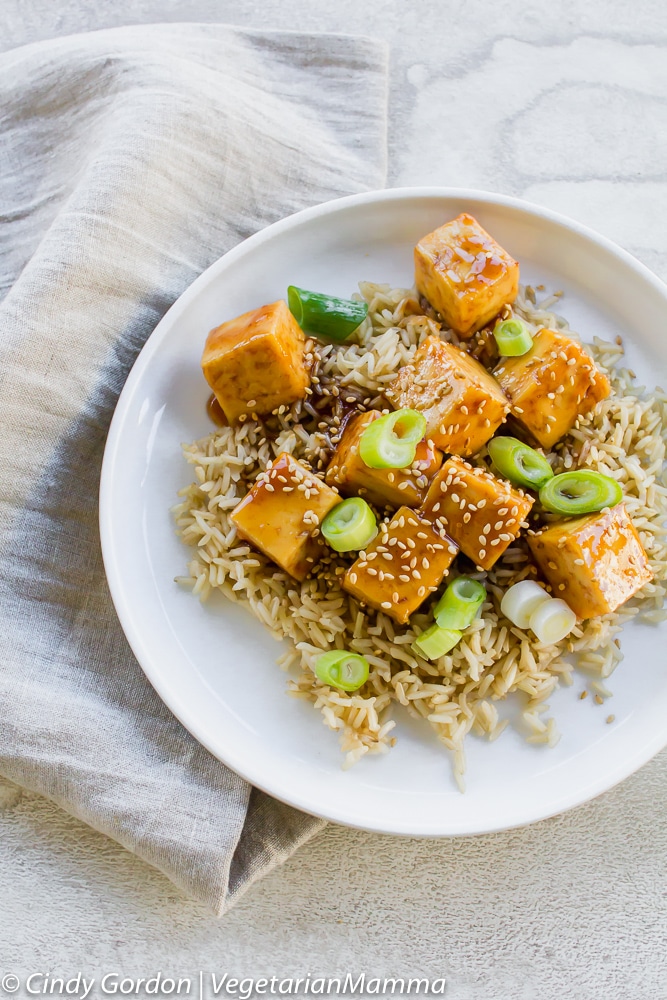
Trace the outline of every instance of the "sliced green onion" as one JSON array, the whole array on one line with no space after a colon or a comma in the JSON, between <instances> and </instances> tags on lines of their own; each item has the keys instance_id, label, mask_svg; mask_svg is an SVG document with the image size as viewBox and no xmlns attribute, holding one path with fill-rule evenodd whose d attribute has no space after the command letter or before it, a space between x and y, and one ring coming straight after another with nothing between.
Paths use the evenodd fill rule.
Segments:
<instances>
[{"instance_id":1,"label":"sliced green onion","mask_svg":"<svg viewBox=\"0 0 667 1000\"><path fill-rule=\"evenodd\" d=\"M563 600L556 598L550 598L545 602L541 603L533 612L531 616L529 626L540 642L549 645L559 642L569 634L576 624L576 615Z\"/></svg>"},{"instance_id":2,"label":"sliced green onion","mask_svg":"<svg viewBox=\"0 0 667 1000\"><path fill-rule=\"evenodd\" d=\"M493 332L499 352L503 356L521 356L527 353L533 345L533 339L526 325L518 319L514 318L497 322Z\"/></svg>"},{"instance_id":3,"label":"sliced green onion","mask_svg":"<svg viewBox=\"0 0 667 1000\"><path fill-rule=\"evenodd\" d=\"M410 466L414 460L417 446L424 436L426 429L426 419L421 412L406 407L382 416L371 422L362 434L359 443L359 455L367 466L375 469L392 468L401 469Z\"/></svg>"},{"instance_id":4,"label":"sliced green onion","mask_svg":"<svg viewBox=\"0 0 667 1000\"><path fill-rule=\"evenodd\" d=\"M570 471L554 476L540 489L539 496L542 506L548 511L569 516L575 516L599 511L607 507L612 507L621 501L623 495L621 487L617 481L596 471L584 469Z\"/></svg>"},{"instance_id":5,"label":"sliced green onion","mask_svg":"<svg viewBox=\"0 0 667 1000\"><path fill-rule=\"evenodd\" d=\"M436 604L434 611L434 616L438 626L444 629L464 630L472 623L485 599L486 595L486 589L483 584L469 577L462 576L451 582Z\"/></svg>"},{"instance_id":6,"label":"sliced green onion","mask_svg":"<svg viewBox=\"0 0 667 1000\"><path fill-rule=\"evenodd\" d=\"M539 490L554 474L546 458L537 451L514 437L504 436L498 436L489 441L487 447L494 465L500 474L513 483L520 486Z\"/></svg>"},{"instance_id":7,"label":"sliced green onion","mask_svg":"<svg viewBox=\"0 0 667 1000\"><path fill-rule=\"evenodd\" d=\"M445 628L441 628L438 624L434 624L419 635L412 645L417 655L429 660L436 660L450 651L456 646L462 637L462 631Z\"/></svg>"},{"instance_id":8,"label":"sliced green onion","mask_svg":"<svg viewBox=\"0 0 667 1000\"><path fill-rule=\"evenodd\" d=\"M504 594L500 605L500 609L503 615L516 626L524 630L530 627L531 616L536 609L544 603L553 600L544 588L534 581L528 580L523 580L508 588Z\"/></svg>"},{"instance_id":9,"label":"sliced green onion","mask_svg":"<svg viewBox=\"0 0 667 1000\"><path fill-rule=\"evenodd\" d=\"M335 506L326 516L321 525L321 532L327 543L337 552L343 552L364 549L377 534L377 524L375 515L366 501L359 497L353 497L343 501Z\"/></svg>"},{"instance_id":10,"label":"sliced green onion","mask_svg":"<svg viewBox=\"0 0 667 1000\"><path fill-rule=\"evenodd\" d=\"M354 691L361 687L367 681L369 674L369 663L363 656L343 650L331 650L318 657L315 664L315 675L324 683L341 689L348 692Z\"/></svg>"},{"instance_id":11,"label":"sliced green onion","mask_svg":"<svg viewBox=\"0 0 667 1000\"><path fill-rule=\"evenodd\" d=\"M334 297L310 291L294 286L288 286L288 304L291 312L299 325L304 331L339 342L343 341L361 324L368 314L368 303Z\"/></svg>"}]
</instances>

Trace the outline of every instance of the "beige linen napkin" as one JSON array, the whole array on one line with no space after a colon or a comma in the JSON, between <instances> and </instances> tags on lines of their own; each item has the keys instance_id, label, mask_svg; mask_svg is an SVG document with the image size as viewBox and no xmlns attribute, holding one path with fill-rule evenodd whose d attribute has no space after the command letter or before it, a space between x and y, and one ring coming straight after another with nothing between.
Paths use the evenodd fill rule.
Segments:
<instances>
[{"instance_id":1,"label":"beige linen napkin","mask_svg":"<svg viewBox=\"0 0 667 1000\"><path fill-rule=\"evenodd\" d=\"M0 774L46 795L159 868L182 889L219 912L323 825L251 788L196 743L159 700L128 649L107 591L98 543L97 492L105 437L119 391L142 344L171 303L207 265L248 235L280 217L328 198L384 185L385 173L386 57L384 47L369 39L246 31L218 25L179 24L115 29L25 47L0 56L0 211L3 223L0 260Z\"/></svg>"}]
</instances>

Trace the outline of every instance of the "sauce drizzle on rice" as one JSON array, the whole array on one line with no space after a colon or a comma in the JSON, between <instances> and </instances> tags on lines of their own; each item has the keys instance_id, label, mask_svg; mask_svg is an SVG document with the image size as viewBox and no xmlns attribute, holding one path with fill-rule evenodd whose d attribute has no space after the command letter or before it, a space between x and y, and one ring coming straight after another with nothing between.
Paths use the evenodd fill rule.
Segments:
<instances>
[{"instance_id":1,"label":"sauce drizzle on rice","mask_svg":"<svg viewBox=\"0 0 667 1000\"><path fill-rule=\"evenodd\" d=\"M329 727L339 733L347 767L368 753L386 753L394 743L392 701L428 722L453 757L455 778L463 790L465 736L470 733L496 740L508 723L498 712L507 693L518 693L524 702L518 727L529 742L554 745L559 737L554 718L548 716L547 698L559 683L572 684L576 664L592 676L601 703L609 693L603 683L622 658L617 637L623 622L637 615L649 622L663 621L667 571L665 453L667 433L667 397L661 389L651 393L636 387L633 373L623 367L622 345L597 341L588 348L613 385L613 394L580 420L554 448L556 472L586 466L617 478L623 486L625 507L637 528L655 579L618 612L579 623L569 637L555 646L541 646L530 632L510 627L496 610L507 587L536 573L524 537L518 537L484 580L492 600L451 653L434 663L415 658L410 645L431 620L428 605L412 616L409 625L398 626L388 615L363 607L339 585L349 561L331 551L313 576L299 583L238 538L228 515L277 453L288 451L322 476L332 442L322 414L331 413L338 396L360 399L359 408L383 407L383 391L428 335L438 332L433 316L412 291L363 282L360 292L369 305L369 317L348 342L340 345L314 345L317 399L300 401L260 421L249 419L235 427L223 426L183 450L194 471L194 481L183 490L175 514L179 533L192 550L187 576L180 580L204 600L215 589L245 606L280 639L288 638L290 647L278 660L284 668L297 667L298 677L288 683L291 695L313 702ZM311 670L316 658L334 645L362 654L370 663L369 681L357 692L350 694L323 685ZM513 311L534 328L567 329L566 321L549 311L559 296L538 303L534 288L522 288ZM339 426L348 413L339 412Z\"/></svg>"}]
</instances>

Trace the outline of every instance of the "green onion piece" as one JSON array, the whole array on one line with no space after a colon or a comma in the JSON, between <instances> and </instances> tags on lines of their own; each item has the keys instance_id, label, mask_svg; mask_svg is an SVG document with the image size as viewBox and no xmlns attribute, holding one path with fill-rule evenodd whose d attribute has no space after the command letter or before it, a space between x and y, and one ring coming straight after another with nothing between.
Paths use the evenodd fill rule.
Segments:
<instances>
[{"instance_id":1,"label":"green onion piece","mask_svg":"<svg viewBox=\"0 0 667 1000\"><path fill-rule=\"evenodd\" d=\"M417 446L424 436L426 429L426 420L421 412L406 407L376 418L362 433L359 443L359 454L366 466L376 469L391 468L401 469L410 466L414 460Z\"/></svg>"},{"instance_id":2,"label":"green onion piece","mask_svg":"<svg viewBox=\"0 0 667 1000\"><path fill-rule=\"evenodd\" d=\"M535 450L514 437L498 436L489 441L487 447L494 465L501 475L513 483L523 487L539 489L554 476L551 467L545 457Z\"/></svg>"},{"instance_id":3,"label":"green onion piece","mask_svg":"<svg viewBox=\"0 0 667 1000\"><path fill-rule=\"evenodd\" d=\"M350 692L357 690L367 681L369 674L369 663L363 656L343 650L331 650L318 657L315 664L315 673L319 680L328 685Z\"/></svg>"},{"instance_id":4,"label":"green onion piece","mask_svg":"<svg viewBox=\"0 0 667 1000\"><path fill-rule=\"evenodd\" d=\"M438 601L434 609L434 616L438 626L443 629L463 630L469 626L475 618L486 597L486 589L483 584L469 577L462 576L451 582Z\"/></svg>"},{"instance_id":5,"label":"green onion piece","mask_svg":"<svg viewBox=\"0 0 667 1000\"><path fill-rule=\"evenodd\" d=\"M527 353L533 345L533 340L529 331L525 324L518 319L514 318L497 322L493 332L499 352L503 356L521 356Z\"/></svg>"},{"instance_id":6,"label":"green onion piece","mask_svg":"<svg viewBox=\"0 0 667 1000\"><path fill-rule=\"evenodd\" d=\"M621 501L623 495L621 487L617 481L596 471L584 469L565 472L551 478L540 490L539 497L541 504L547 511L568 516L576 516L599 511L607 507L612 507Z\"/></svg>"},{"instance_id":7,"label":"green onion piece","mask_svg":"<svg viewBox=\"0 0 667 1000\"><path fill-rule=\"evenodd\" d=\"M321 532L327 543L337 552L343 552L364 549L377 534L377 524L375 515L366 501L358 496L344 500L335 506L326 516L321 525Z\"/></svg>"},{"instance_id":8,"label":"green onion piece","mask_svg":"<svg viewBox=\"0 0 667 1000\"><path fill-rule=\"evenodd\" d=\"M306 332L338 342L344 341L361 324L368 314L368 303L333 297L328 295L314 292L293 286L288 286L288 302L289 308L300 327Z\"/></svg>"},{"instance_id":9,"label":"green onion piece","mask_svg":"<svg viewBox=\"0 0 667 1000\"><path fill-rule=\"evenodd\" d=\"M438 624L434 624L419 635L412 645L413 651L423 658L430 660L436 660L450 651L457 645L462 636L462 631L445 628L441 628Z\"/></svg>"}]
</instances>

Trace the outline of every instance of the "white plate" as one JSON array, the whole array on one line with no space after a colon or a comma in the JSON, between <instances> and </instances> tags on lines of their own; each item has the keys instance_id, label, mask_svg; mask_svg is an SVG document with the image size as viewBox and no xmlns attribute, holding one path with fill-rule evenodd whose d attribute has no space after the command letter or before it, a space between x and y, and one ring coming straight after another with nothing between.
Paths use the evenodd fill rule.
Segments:
<instances>
[{"instance_id":1,"label":"white plate","mask_svg":"<svg viewBox=\"0 0 667 1000\"><path fill-rule=\"evenodd\" d=\"M212 431L204 407L209 391L200 372L200 354L208 330L229 317L284 296L290 283L348 296L362 279L410 287L413 280L412 247L418 238L464 210L471 212L521 264L522 279L566 291L561 310L583 337L625 335L632 365L651 385L664 381L667 370L667 287L627 253L583 227L546 210L507 197L450 189L397 189L344 198L301 212L253 236L210 267L179 299L156 328L136 362L120 398L108 438L101 483L101 534L107 576L118 615L135 655L160 696L191 733L221 760L260 788L304 810L346 824L389 833L434 836L479 833L528 823L583 803L634 771L667 743L667 673L664 662L665 627L631 626L623 630L624 659L610 682L615 697L603 707L577 698L585 682L558 691L549 701L563 737L555 749L528 745L510 729L494 744L469 736L467 743L467 793L461 796L453 782L449 757L426 725L413 721L396 705L398 745L386 756L368 756L348 772L342 771L337 735L327 730L311 704L285 696L286 676L274 663L282 649L252 616L221 598L203 606L172 580L183 571L190 552L176 537L169 509L191 475L179 447ZM617 717L613 726L604 722L610 711Z\"/></svg>"}]
</instances>

